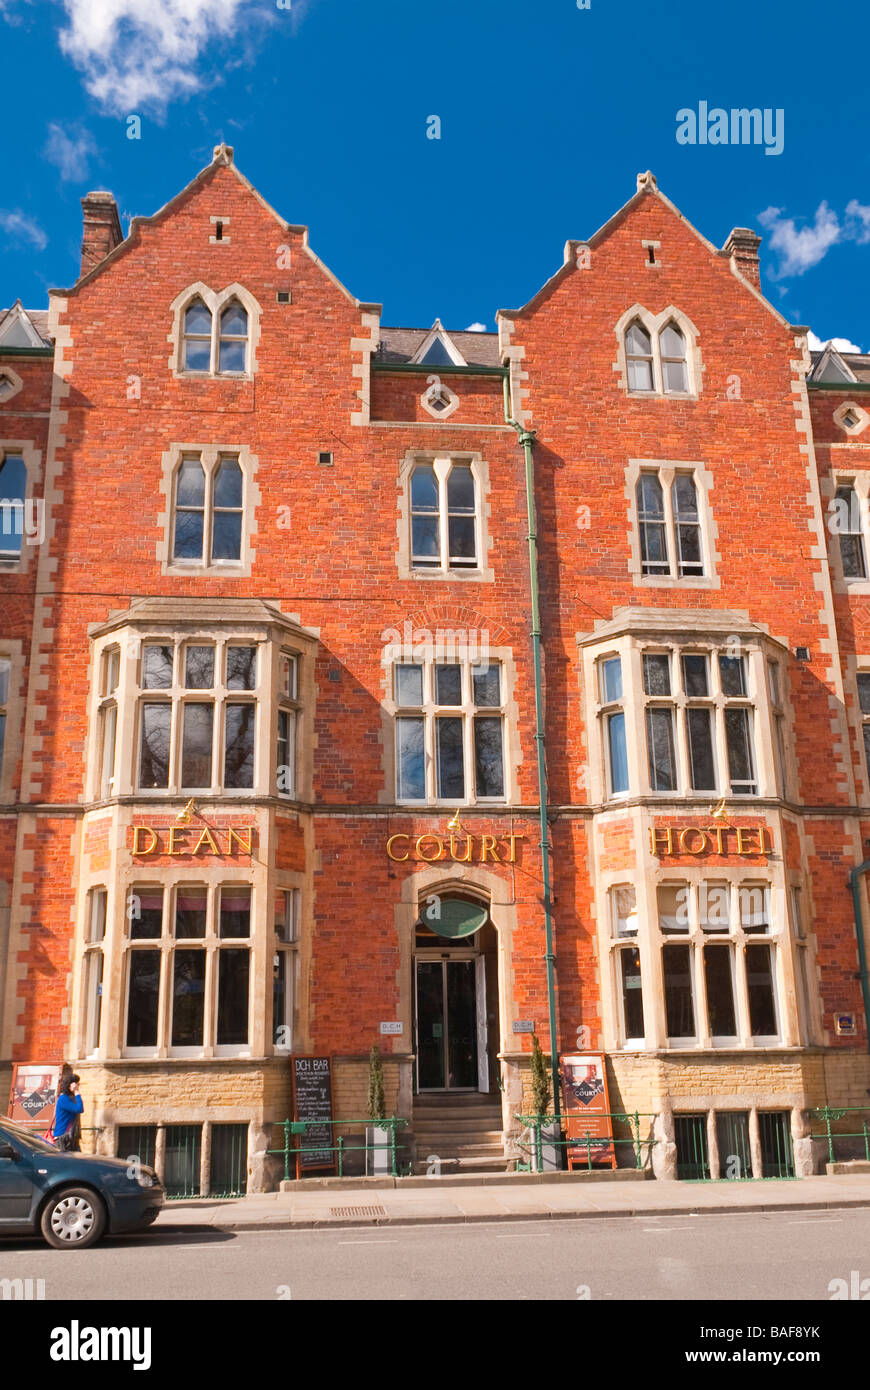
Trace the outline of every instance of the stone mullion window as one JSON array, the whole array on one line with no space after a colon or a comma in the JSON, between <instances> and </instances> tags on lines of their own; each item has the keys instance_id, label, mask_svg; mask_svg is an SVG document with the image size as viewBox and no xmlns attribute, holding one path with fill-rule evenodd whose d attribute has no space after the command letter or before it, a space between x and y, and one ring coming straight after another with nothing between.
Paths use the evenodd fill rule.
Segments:
<instances>
[{"instance_id":1,"label":"stone mullion window","mask_svg":"<svg viewBox=\"0 0 870 1390\"><path fill-rule=\"evenodd\" d=\"M106 942L108 893L106 887L94 887L89 890L86 908L86 942L82 960L82 979L81 1052L83 1056L100 1055L102 1022L103 984L106 978L105 946Z\"/></svg>"},{"instance_id":2,"label":"stone mullion window","mask_svg":"<svg viewBox=\"0 0 870 1390\"><path fill-rule=\"evenodd\" d=\"M270 785L272 780L272 768L275 769L274 781L277 795L293 799L297 797L299 772L298 757L302 708L299 696L300 657L297 652L285 648L280 651L276 664L277 670L269 684L275 691L277 710L275 733L275 756L272 760L269 771ZM274 652L269 657L274 663Z\"/></svg>"},{"instance_id":3,"label":"stone mullion window","mask_svg":"<svg viewBox=\"0 0 870 1390\"><path fill-rule=\"evenodd\" d=\"M270 942L272 949L272 1026L271 1037L272 1051L279 1054L291 1051L294 1044L298 994L300 917L301 894L299 888L279 886L274 893L273 933Z\"/></svg>"},{"instance_id":4,"label":"stone mullion window","mask_svg":"<svg viewBox=\"0 0 870 1390\"><path fill-rule=\"evenodd\" d=\"M772 916L773 887L770 881L738 879L720 880L703 878L689 881L662 879L656 884L656 920L652 935L657 943L661 983L660 1012L667 1046L675 1050L697 1048L750 1049L756 1046L774 1046L793 1041L783 1013L783 989L781 953L776 947L783 938L779 923ZM716 1028L710 989L711 978L721 988L723 965L728 985L720 1006L730 998L729 1021L733 1020L733 1032ZM669 1022L686 1028L685 1033L669 1032ZM691 1005L684 998L688 981ZM774 1027L763 1029L760 1024L773 1022ZM688 1031L688 1021L694 1022L693 1032ZM722 899L727 893L727 913Z\"/></svg>"},{"instance_id":5,"label":"stone mullion window","mask_svg":"<svg viewBox=\"0 0 870 1390\"><path fill-rule=\"evenodd\" d=\"M505 800L507 774L505 740L505 673L501 662L490 662L487 667L466 657L462 659L397 662L393 669L393 696L395 704L396 800L414 803L475 804L501 803ZM486 778L494 789L486 790Z\"/></svg>"}]
</instances>

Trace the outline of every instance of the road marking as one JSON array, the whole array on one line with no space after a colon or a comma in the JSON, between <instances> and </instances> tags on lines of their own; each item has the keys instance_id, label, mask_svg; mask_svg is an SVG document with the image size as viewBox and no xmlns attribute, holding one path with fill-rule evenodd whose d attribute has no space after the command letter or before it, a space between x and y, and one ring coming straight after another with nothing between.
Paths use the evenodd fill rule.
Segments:
<instances>
[{"instance_id":1,"label":"road marking","mask_svg":"<svg viewBox=\"0 0 870 1390\"><path fill-rule=\"evenodd\" d=\"M393 1243L399 1243L389 1239L367 1239L365 1240L342 1240L337 1242L338 1244L353 1245L358 1245L374 1243L376 1244Z\"/></svg>"}]
</instances>

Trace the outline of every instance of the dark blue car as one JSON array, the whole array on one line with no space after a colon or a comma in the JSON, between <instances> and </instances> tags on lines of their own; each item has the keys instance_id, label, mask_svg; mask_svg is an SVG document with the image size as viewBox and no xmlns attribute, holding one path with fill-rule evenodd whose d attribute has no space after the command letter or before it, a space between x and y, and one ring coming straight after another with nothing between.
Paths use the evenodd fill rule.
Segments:
<instances>
[{"instance_id":1,"label":"dark blue car","mask_svg":"<svg viewBox=\"0 0 870 1390\"><path fill-rule=\"evenodd\" d=\"M0 1118L0 1234L37 1231L56 1249L84 1249L94 1244L105 1233L131 1232L149 1225L155 1220L165 1202L164 1190L153 1169L119 1159L60 1151L12 1120Z\"/></svg>"}]
</instances>

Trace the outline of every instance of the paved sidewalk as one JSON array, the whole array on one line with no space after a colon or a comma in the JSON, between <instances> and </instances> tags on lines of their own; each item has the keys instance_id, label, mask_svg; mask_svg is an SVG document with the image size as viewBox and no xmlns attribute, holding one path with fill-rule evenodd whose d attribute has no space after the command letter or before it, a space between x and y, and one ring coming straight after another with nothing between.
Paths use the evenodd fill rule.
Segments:
<instances>
[{"instance_id":1,"label":"paved sidewalk","mask_svg":"<svg viewBox=\"0 0 870 1390\"><path fill-rule=\"evenodd\" d=\"M257 1195L234 1200L208 1199L168 1202L155 1225L161 1229L267 1230L370 1225L387 1226L508 1219L513 1220L815 1209L870 1206L870 1176L827 1176L790 1180L708 1182L650 1181L591 1182L576 1174L567 1182L563 1181L511 1182L476 1184L469 1179L424 1179L412 1186L376 1186L359 1181L347 1186L308 1186L288 1192Z\"/></svg>"}]
</instances>

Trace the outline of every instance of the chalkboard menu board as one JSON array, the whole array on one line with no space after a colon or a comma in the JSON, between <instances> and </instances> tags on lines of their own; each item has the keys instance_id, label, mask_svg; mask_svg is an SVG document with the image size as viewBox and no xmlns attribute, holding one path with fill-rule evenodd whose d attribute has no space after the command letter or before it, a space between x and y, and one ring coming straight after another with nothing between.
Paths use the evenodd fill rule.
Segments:
<instances>
[{"instance_id":1,"label":"chalkboard menu board","mask_svg":"<svg viewBox=\"0 0 870 1390\"><path fill-rule=\"evenodd\" d=\"M306 1132L298 1136L297 1165L297 1177L303 1172L335 1168L335 1156L329 1147L334 1143L332 1124L331 1066L329 1058L293 1056L293 1090L294 1120L307 1122Z\"/></svg>"}]
</instances>

